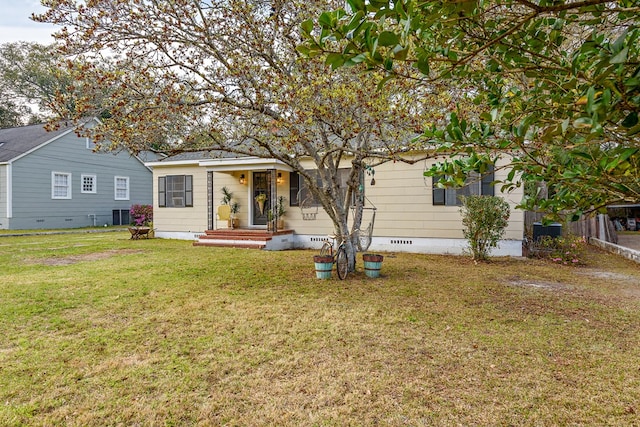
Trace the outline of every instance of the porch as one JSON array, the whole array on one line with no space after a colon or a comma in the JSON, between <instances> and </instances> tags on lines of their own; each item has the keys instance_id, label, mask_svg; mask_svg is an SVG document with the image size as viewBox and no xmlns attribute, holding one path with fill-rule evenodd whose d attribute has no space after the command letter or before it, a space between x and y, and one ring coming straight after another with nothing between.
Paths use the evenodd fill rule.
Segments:
<instances>
[{"instance_id":1,"label":"porch","mask_svg":"<svg viewBox=\"0 0 640 427\"><path fill-rule=\"evenodd\" d=\"M294 245L294 230L288 230L268 231L264 229L238 228L240 229L228 229L206 230L204 234L199 236L197 241L192 244L195 246L228 247L257 249L272 250L280 250L293 249Z\"/></svg>"}]
</instances>

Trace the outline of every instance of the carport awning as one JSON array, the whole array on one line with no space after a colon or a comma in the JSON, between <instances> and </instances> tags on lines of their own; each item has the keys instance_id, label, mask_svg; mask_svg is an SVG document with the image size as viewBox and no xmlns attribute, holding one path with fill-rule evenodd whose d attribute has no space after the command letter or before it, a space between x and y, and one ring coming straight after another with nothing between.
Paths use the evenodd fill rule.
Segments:
<instances>
[{"instance_id":1,"label":"carport awning","mask_svg":"<svg viewBox=\"0 0 640 427\"><path fill-rule=\"evenodd\" d=\"M618 205L608 205L607 208L640 208L640 204L620 204Z\"/></svg>"}]
</instances>

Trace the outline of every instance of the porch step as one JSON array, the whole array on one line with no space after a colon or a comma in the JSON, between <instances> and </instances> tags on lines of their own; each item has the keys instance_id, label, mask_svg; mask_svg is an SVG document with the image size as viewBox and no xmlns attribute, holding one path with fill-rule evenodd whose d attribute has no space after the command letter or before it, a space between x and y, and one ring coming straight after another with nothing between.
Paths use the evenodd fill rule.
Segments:
<instances>
[{"instance_id":1,"label":"porch step","mask_svg":"<svg viewBox=\"0 0 640 427\"><path fill-rule=\"evenodd\" d=\"M263 230L241 229L224 229L220 230L206 230L204 235L199 236L198 240L192 244L195 246L232 247L236 248L265 249L270 241L276 236L287 234L292 234L293 230L284 230L276 232L270 232Z\"/></svg>"}]
</instances>

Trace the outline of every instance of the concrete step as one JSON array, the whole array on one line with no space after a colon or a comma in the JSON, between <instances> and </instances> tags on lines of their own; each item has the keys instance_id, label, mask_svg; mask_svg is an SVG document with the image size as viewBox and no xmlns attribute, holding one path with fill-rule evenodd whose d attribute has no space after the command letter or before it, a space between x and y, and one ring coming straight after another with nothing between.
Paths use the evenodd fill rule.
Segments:
<instances>
[{"instance_id":1,"label":"concrete step","mask_svg":"<svg viewBox=\"0 0 640 427\"><path fill-rule=\"evenodd\" d=\"M206 230L204 234L200 236L197 242L194 242L194 246L205 246L226 247L264 249L272 239L276 236L292 234L293 230L284 230L276 232L272 232L260 229L259 230L251 229L223 229L219 230Z\"/></svg>"}]
</instances>

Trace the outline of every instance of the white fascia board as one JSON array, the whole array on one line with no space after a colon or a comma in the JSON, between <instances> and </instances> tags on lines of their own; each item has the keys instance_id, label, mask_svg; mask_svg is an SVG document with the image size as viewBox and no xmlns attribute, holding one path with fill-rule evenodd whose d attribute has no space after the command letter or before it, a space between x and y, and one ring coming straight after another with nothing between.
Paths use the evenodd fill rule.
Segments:
<instances>
[{"instance_id":1,"label":"white fascia board","mask_svg":"<svg viewBox=\"0 0 640 427\"><path fill-rule=\"evenodd\" d=\"M281 161L276 159L253 157L247 157L243 158L234 158L214 159L200 160L199 165L213 171L226 171L249 170L256 170L273 169L285 171L293 171L292 168Z\"/></svg>"},{"instance_id":2,"label":"white fascia board","mask_svg":"<svg viewBox=\"0 0 640 427\"><path fill-rule=\"evenodd\" d=\"M199 166L199 160L183 160L181 161L159 161L145 162L144 165L151 168L155 167L172 166Z\"/></svg>"}]
</instances>

